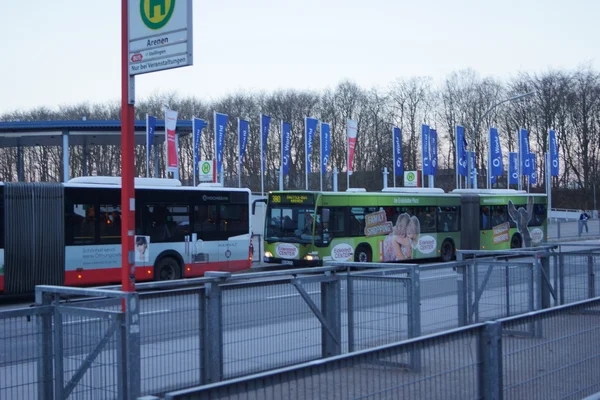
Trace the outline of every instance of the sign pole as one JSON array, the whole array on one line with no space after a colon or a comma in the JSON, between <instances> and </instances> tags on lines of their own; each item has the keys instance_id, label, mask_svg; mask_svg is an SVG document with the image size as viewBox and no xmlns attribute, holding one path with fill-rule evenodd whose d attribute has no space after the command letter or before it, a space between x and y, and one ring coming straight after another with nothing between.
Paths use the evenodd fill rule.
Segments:
<instances>
[{"instance_id":1,"label":"sign pole","mask_svg":"<svg viewBox=\"0 0 600 400\"><path fill-rule=\"evenodd\" d=\"M128 0L121 0L122 10L121 33L122 38L121 51L121 84L122 88L121 99L122 103L121 118L121 168L122 172L121 183L121 201L122 219L121 234L122 260L121 276L122 290L128 292L135 291L134 237L135 231L135 202L134 179L134 87L135 83L134 76L129 75L129 66L128 59L129 47L128 24Z\"/></svg>"}]
</instances>

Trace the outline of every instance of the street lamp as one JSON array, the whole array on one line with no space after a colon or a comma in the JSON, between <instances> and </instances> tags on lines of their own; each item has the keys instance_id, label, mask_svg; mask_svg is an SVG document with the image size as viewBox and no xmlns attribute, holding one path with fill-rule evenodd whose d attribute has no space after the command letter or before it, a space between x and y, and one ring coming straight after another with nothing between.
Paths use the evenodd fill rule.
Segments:
<instances>
[{"instance_id":1,"label":"street lamp","mask_svg":"<svg viewBox=\"0 0 600 400\"><path fill-rule=\"evenodd\" d=\"M478 131L480 125L483 120L492 110L501 105L505 103L510 102L524 98L532 96L536 91L532 91L527 93L521 94L515 96L501 101L494 104L478 119L473 131L471 135L471 148L473 152L475 149L475 136ZM472 187L471 175L473 168L472 161L469 153L467 156L468 170L467 177L468 175L466 188Z\"/></svg>"}]
</instances>

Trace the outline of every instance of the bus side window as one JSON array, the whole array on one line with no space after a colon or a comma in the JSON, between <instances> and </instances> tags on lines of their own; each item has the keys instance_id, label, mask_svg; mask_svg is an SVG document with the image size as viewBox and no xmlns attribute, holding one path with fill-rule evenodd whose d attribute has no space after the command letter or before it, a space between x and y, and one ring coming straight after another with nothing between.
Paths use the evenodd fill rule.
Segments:
<instances>
[{"instance_id":1,"label":"bus side window","mask_svg":"<svg viewBox=\"0 0 600 400\"><path fill-rule=\"evenodd\" d=\"M491 206L491 213L492 227L497 226L506 222L507 220L507 206L499 205L497 206Z\"/></svg>"},{"instance_id":2,"label":"bus side window","mask_svg":"<svg viewBox=\"0 0 600 400\"><path fill-rule=\"evenodd\" d=\"M345 217L344 208L340 207L332 207L330 210L329 231L332 236L339 237L343 237L347 236L345 226Z\"/></svg>"},{"instance_id":3,"label":"bus side window","mask_svg":"<svg viewBox=\"0 0 600 400\"><path fill-rule=\"evenodd\" d=\"M198 234L200 239L206 240L210 238L211 232L216 232L217 228L215 218L216 214L215 205L204 205L196 205L194 208L194 225L193 232Z\"/></svg>"},{"instance_id":4,"label":"bus side window","mask_svg":"<svg viewBox=\"0 0 600 400\"><path fill-rule=\"evenodd\" d=\"M231 204L229 205L222 205L220 209L220 222L222 227L221 230L227 233L227 237L241 235L248 232L248 214L247 206Z\"/></svg>"},{"instance_id":5,"label":"bus side window","mask_svg":"<svg viewBox=\"0 0 600 400\"><path fill-rule=\"evenodd\" d=\"M95 228L96 222L94 205L86 204L81 204L65 203L65 244L70 245L78 245L95 244Z\"/></svg>"},{"instance_id":6,"label":"bus side window","mask_svg":"<svg viewBox=\"0 0 600 400\"><path fill-rule=\"evenodd\" d=\"M490 211L488 207L484 206L483 205L480 209L481 220L480 221L482 230L486 230L491 229L490 226Z\"/></svg>"},{"instance_id":7,"label":"bus side window","mask_svg":"<svg viewBox=\"0 0 600 400\"><path fill-rule=\"evenodd\" d=\"M100 207L101 216L100 214L100 244L113 244L120 243L121 239L121 226L120 205L106 205L102 204Z\"/></svg>"},{"instance_id":8,"label":"bus side window","mask_svg":"<svg viewBox=\"0 0 600 400\"><path fill-rule=\"evenodd\" d=\"M535 204L533 210L533 214L531 219L528 224L528 226L541 226L544 222L547 216L547 206L543 204Z\"/></svg>"}]
</instances>

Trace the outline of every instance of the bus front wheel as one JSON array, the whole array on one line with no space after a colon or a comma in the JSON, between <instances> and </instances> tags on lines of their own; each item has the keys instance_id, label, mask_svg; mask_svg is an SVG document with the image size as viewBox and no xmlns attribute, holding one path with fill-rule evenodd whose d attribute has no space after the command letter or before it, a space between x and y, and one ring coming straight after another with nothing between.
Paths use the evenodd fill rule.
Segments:
<instances>
[{"instance_id":1,"label":"bus front wheel","mask_svg":"<svg viewBox=\"0 0 600 400\"><path fill-rule=\"evenodd\" d=\"M155 266L155 281L175 280L181 278L181 271L179 263L174 258L168 257L164 257L159 260Z\"/></svg>"},{"instance_id":2,"label":"bus front wheel","mask_svg":"<svg viewBox=\"0 0 600 400\"><path fill-rule=\"evenodd\" d=\"M510 243L510 247L511 249L518 248L522 248L522 239L520 235L519 234L515 234L512 238Z\"/></svg>"},{"instance_id":3,"label":"bus front wheel","mask_svg":"<svg viewBox=\"0 0 600 400\"><path fill-rule=\"evenodd\" d=\"M440 256L442 261L445 262L450 262L454 257L454 247L453 243L449 240L445 240L442 244L440 251Z\"/></svg>"},{"instance_id":4,"label":"bus front wheel","mask_svg":"<svg viewBox=\"0 0 600 400\"><path fill-rule=\"evenodd\" d=\"M371 262L372 260L372 254L371 249L367 246L362 245L358 247L355 252L355 261L358 262Z\"/></svg>"}]
</instances>

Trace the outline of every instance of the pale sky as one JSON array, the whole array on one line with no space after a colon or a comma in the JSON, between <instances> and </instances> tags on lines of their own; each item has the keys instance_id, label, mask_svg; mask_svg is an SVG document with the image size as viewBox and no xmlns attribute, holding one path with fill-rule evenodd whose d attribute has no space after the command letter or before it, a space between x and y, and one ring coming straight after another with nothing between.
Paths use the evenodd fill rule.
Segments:
<instances>
[{"instance_id":1,"label":"pale sky","mask_svg":"<svg viewBox=\"0 0 600 400\"><path fill-rule=\"evenodd\" d=\"M350 79L364 88L386 87L396 79L414 76L431 76L437 84L451 72L470 67L481 75L504 79L521 72L539 73L554 69L574 69L583 64L600 65L600 21L600 0L505 0L499 1L469 0L221 0L217 1L193 0L194 66L140 75L136 79L136 94L139 101L155 93L170 92L211 100L239 91L273 91L279 89L331 89L343 79ZM120 0L1 0L0 46L0 114L42 106L54 109L59 105L74 105L82 102L101 103L120 99Z\"/></svg>"}]
</instances>

